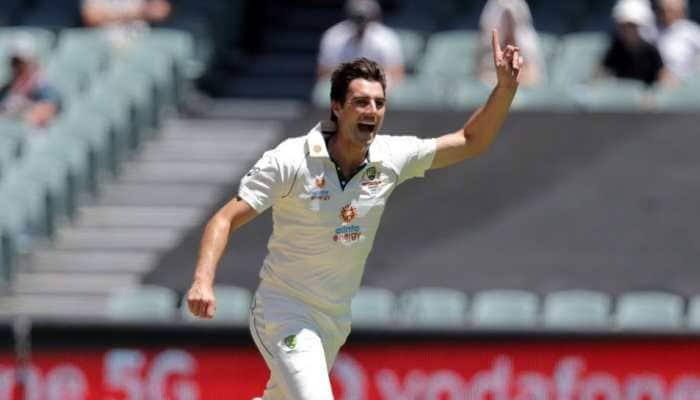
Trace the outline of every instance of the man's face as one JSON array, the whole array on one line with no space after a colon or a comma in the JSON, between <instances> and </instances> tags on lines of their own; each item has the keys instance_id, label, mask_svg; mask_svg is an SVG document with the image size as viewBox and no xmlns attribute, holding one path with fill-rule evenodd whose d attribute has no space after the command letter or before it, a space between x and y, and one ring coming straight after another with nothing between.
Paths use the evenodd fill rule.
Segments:
<instances>
[{"instance_id":1,"label":"man's face","mask_svg":"<svg viewBox=\"0 0 700 400\"><path fill-rule=\"evenodd\" d=\"M338 132L347 140L357 145L369 146L373 141L383 122L385 110L385 93L380 83L357 78L351 81L348 87L345 103L332 102L332 109L338 119Z\"/></svg>"},{"instance_id":2,"label":"man's face","mask_svg":"<svg viewBox=\"0 0 700 400\"><path fill-rule=\"evenodd\" d=\"M641 43L642 39L639 33L639 28L636 24L629 22L617 23L617 28L620 34L622 41L625 46L633 49L638 47Z\"/></svg>"},{"instance_id":3,"label":"man's face","mask_svg":"<svg viewBox=\"0 0 700 400\"><path fill-rule=\"evenodd\" d=\"M657 2L658 9L657 10L659 19L661 23L665 26L670 26L674 22L679 19L685 18L685 11L681 2L677 0L661 0Z\"/></svg>"}]
</instances>

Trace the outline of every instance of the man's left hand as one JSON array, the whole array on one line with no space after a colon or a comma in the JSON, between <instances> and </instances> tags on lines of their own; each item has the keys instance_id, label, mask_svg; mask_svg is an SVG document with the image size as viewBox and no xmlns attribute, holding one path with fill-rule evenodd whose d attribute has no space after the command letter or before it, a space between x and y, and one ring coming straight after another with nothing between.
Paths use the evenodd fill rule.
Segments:
<instances>
[{"instance_id":1,"label":"man's left hand","mask_svg":"<svg viewBox=\"0 0 700 400\"><path fill-rule=\"evenodd\" d=\"M520 54L520 50L517 46L507 45L504 50L501 49L498 31L494 29L492 32L492 43L494 63L497 75L497 85L501 87L516 89L519 83L519 77L523 60Z\"/></svg>"}]
</instances>

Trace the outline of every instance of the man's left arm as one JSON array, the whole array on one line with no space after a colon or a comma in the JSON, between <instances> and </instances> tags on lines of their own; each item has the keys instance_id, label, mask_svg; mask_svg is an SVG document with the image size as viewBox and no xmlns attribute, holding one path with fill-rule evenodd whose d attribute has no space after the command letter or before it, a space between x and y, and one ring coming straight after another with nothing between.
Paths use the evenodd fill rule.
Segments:
<instances>
[{"instance_id":1,"label":"man's left arm","mask_svg":"<svg viewBox=\"0 0 700 400\"><path fill-rule=\"evenodd\" d=\"M522 59L518 48L508 44L503 51L499 42L498 33L495 29L492 34L492 42L494 63L496 68L498 81L485 104L475 111L460 130L438 137L436 141L436 152L431 167L433 169L446 167L483 153L488 149L500 130L505 120L518 87L520 70Z\"/></svg>"}]
</instances>

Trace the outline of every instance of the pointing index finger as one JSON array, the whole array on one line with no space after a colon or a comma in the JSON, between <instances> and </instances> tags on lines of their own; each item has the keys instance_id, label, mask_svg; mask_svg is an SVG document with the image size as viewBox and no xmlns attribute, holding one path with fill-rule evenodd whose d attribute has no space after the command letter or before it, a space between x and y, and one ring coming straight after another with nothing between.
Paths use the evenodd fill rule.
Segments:
<instances>
[{"instance_id":1,"label":"pointing index finger","mask_svg":"<svg viewBox=\"0 0 700 400\"><path fill-rule=\"evenodd\" d=\"M492 29L492 45L494 60L496 60L498 56L501 52L501 50L498 31L496 29Z\"/></svg>"}]
</instances>

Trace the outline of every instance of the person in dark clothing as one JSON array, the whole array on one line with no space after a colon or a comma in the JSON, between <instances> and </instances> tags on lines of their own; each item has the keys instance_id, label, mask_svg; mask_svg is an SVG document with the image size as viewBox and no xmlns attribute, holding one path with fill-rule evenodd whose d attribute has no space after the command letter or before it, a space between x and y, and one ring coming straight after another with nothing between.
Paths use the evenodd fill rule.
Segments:
<instances>
[{"instance_id":1,"label":"person in dark clothing","mask_svg":"<svg viewBox=\"0 0 700 400\"><path fill-rule=\"evenodd\" d=\"M621 0L613 10L613 16L616 22L616 28L610 45L603 59L602 66L609 74L618 78L639 80L650 85L658 80L663 70L663 62L660 54L655 45L645 40L641 32L642 28L648 24L653 23L653 13L647 4L640 0Z\"/></svg>"},{"instance_id":2,"label":"person in dark clothing","mask_svg":"<svg viewBox=\"0 0 700 400\"><path fill-rule=\"evenodd\" d=\"M60 94L56 89L43 79L34 53L32 44L28 41L17 41L12 47L10 61L12 72L10 81L0 88L0 116L21 119L29 126L39 128L45 128L60 111L61 103Z\"/></svg>"}]
</instances>

